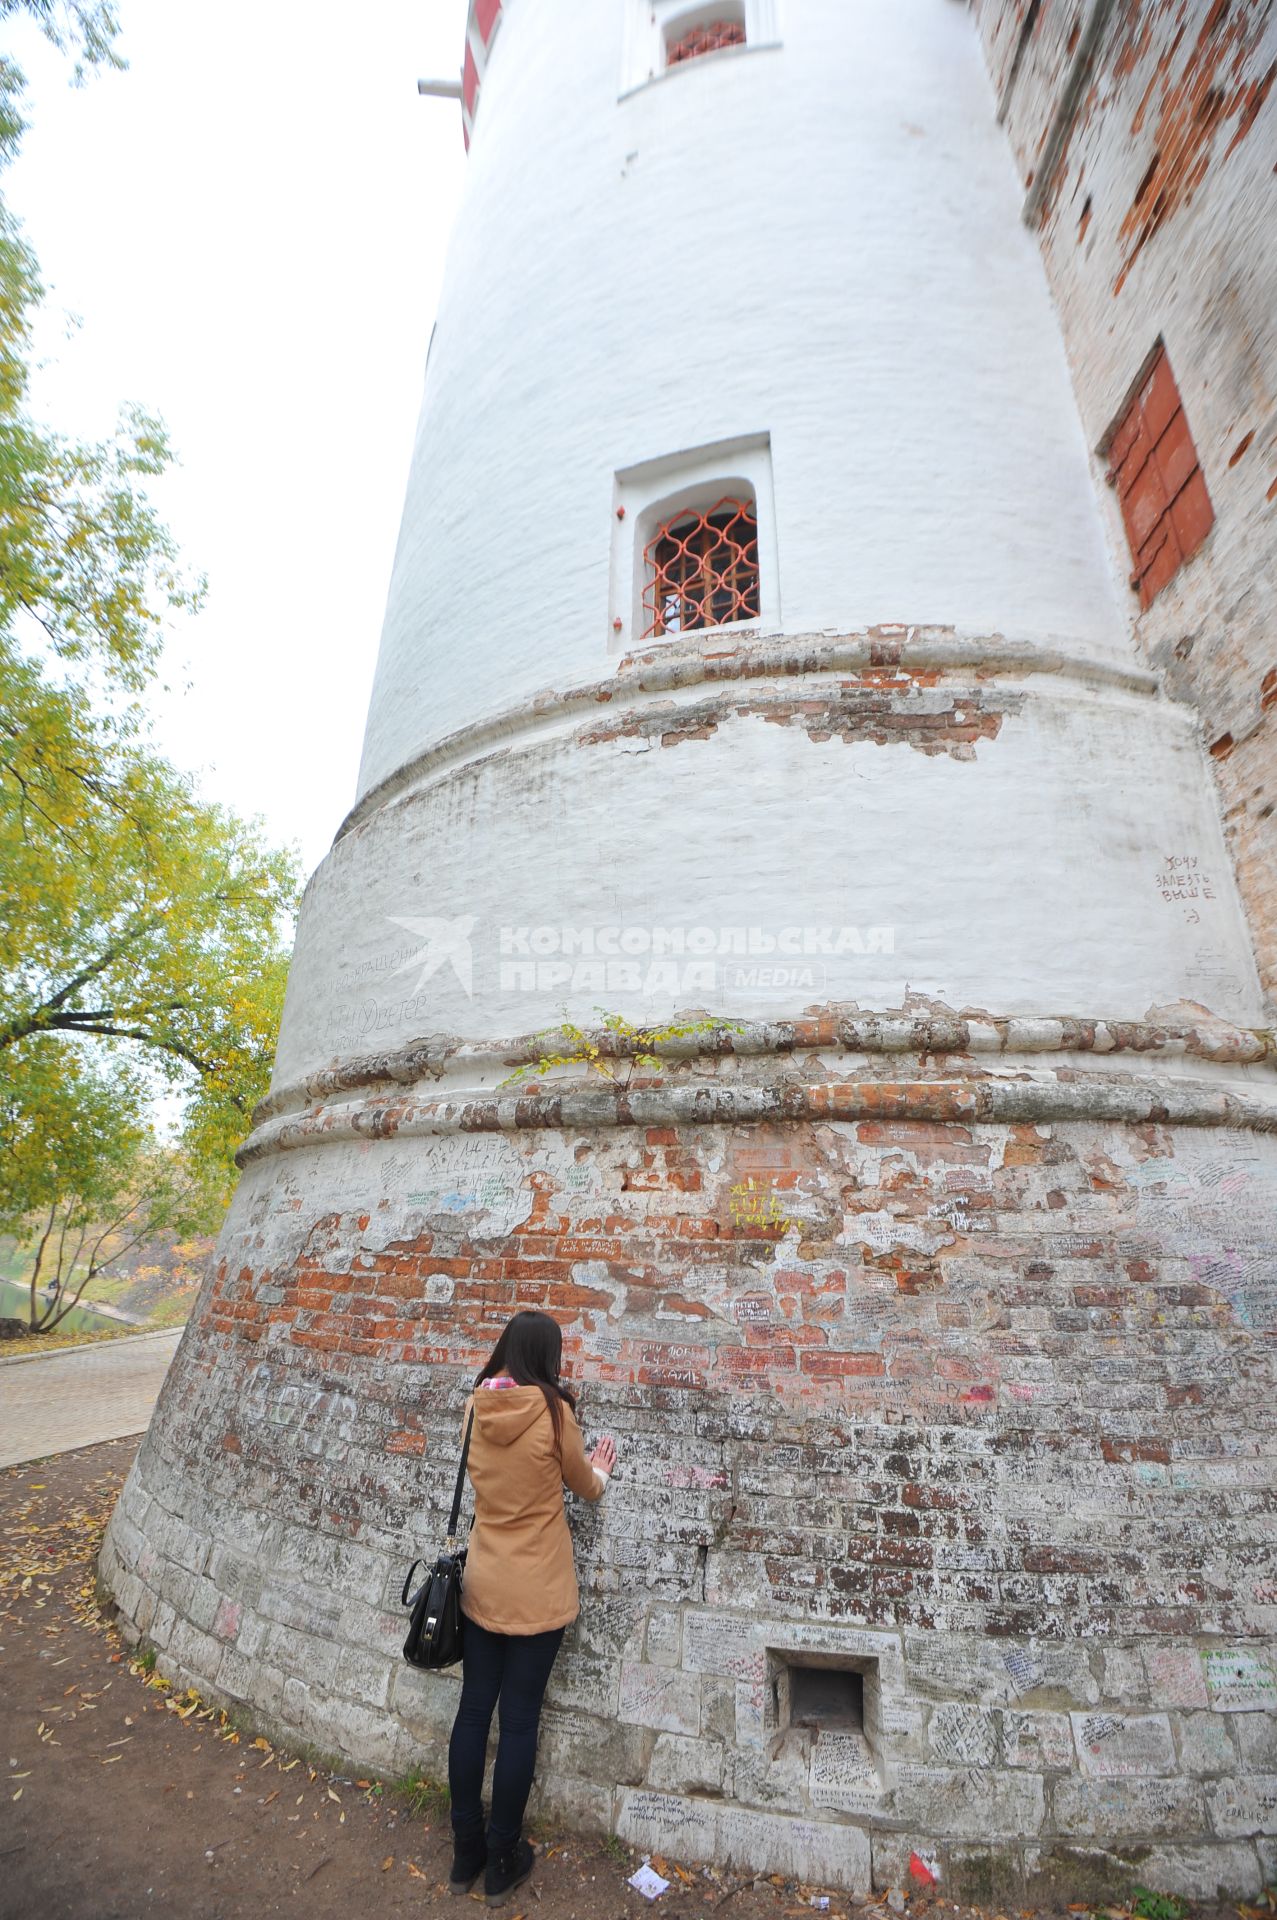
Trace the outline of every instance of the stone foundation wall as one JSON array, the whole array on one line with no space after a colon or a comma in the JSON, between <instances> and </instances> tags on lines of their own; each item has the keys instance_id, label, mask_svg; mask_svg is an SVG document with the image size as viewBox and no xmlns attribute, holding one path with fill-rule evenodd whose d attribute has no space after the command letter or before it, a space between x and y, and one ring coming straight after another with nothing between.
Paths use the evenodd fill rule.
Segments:
<instances>
[{"instance_id":1,"label":"stone foundation wall","mask_svg":"<svg viewBox=\"0 0 1277 1920\"><path fill-rule=\"evenodd\" d=\"M978 1895L1142 1882L1197 1892L1253 1893L1277 1865L1277 1354L1277 1142L1266 1132L1126 1120L962 1124L932 1117L953 1089L915 1063L912 1091L862 1086L859 1117L826 1123L572 1126L525 1098L523 1129L503 1132L476 1101L409 1125L403 1103L358 1107L367 1139L295 1131L298 1145L251 1159L203 1295L110 1530L102 1566L128 1625L156 1645L161 1669L360 1766L441 1772L458 1683L403 1666L398 1591L408 1559L440 1540L467 1381L516 1307L539 1306L558 1316L587 1434L616 1433L621 1467L600 1509L571 1508L584 1606L551 1683L538 1775L542 1807L685 1858L738 1862L856 1888L930 1873ZM793 1669L832 1663L861 1696L801 1725ZM1096 1110L1131 1104L1130 1086L1069 1067L1037 1089L1046 1102L1070 1079Z\"/></svg>"}]
</instances>

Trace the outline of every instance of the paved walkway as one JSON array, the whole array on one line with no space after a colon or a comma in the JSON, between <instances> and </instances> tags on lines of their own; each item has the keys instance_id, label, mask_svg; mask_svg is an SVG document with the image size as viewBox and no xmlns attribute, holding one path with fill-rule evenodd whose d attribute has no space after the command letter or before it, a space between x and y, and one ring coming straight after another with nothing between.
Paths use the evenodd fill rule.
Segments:
<instances>
[{"instance_id":1,"label":"paved walkway","mask_svg":"<svg viewBox=\"0 0 1277 1920\"><path fill-rule=\"evenodd\" d=\"M0 1361L0 1468L145 1431L180 1334L180 1329L145 1335L131 1336L41 1356Z\"/></svg>"}]
</instances>

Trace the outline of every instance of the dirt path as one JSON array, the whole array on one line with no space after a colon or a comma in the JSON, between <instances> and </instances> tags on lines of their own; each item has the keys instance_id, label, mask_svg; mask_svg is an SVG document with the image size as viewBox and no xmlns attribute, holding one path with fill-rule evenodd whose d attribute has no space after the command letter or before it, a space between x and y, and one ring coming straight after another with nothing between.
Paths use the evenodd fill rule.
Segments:
<instances>
[{"instance_id":1,"label":"dirt path","mask_svg":"<svg viewBox=\"0 0 1277 1920\"><path fill-rule=\"evenodd\" d=\"M449 1897L444 1884L451 1853L446 1814L438 1804L424 1813L380 1783L314 1774L306 1763L240 1734L192 1695L177 1698L131 1659L94 1600L93 1561L103 1527L137 1442L119 1440L0 1474L0 1920L237 1920L284 1913L320 1920L487 1912ZM782 1883L745 1883L668 1863L671 1891L652 1907L624 1883L639 1861L627 1849L548 1833L532 1887L502 1913L517 1920L621 1920L651 1911L658 1920L705 1920L726 1902L725 1920L782 1920L823 1911L840 1920L895 1920L906 1905L833 1896L825 1910L815 1906L824 1891ZM986 1920L984 1916L937 1901L907 1909L936 1920Z\"/></svg>"},{"instance_id":2,"label":"dirt path","mask_svg":"<svg viewBox=\"0 0 1277 1920\"><path fill-rule=\"evenodd\" d=\"M210 1708L161 1686L134 1663L94 1603L92 1565L97 1542L137 1443L125 1439L0 1473L0 1915L6 1920L126 1920L145 1915L205 1920L304 1912L309 1920L447 1913L455 1920L486 1907L455 1902L443 1885L451 1855L446 1813L414 1814L403 1799L381 1785L313 1774L307 1764L235 1734ZM503 1911L544 1920L614 1920L648 1910L648 1903L623 1883L638 1861L626 1852L549 1834L530 1894ZM692 1894L665 1896L654 1909L662 1920L699 1920L729 1889L691 1874ZM732 1897L732 1920L775 1920L798 1899L781 1888L749 1889Z\"/></svg>"}]
</instances>

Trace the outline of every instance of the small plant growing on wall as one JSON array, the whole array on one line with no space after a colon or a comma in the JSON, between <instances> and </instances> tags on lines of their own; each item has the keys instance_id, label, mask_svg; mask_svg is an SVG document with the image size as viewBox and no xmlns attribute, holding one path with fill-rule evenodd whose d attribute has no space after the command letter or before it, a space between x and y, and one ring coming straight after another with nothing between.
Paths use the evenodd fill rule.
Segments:
<instances>
[{"instance_id":1,"label":"small plant growing on wall","mask_svg":"<svg viewBox=\"0 0 1277 1920\"><path fill-rule=\"evenodd\" d=\"M1189 1903L1177 1895L1160 1893L1137 1885L1132 1890L1130 1911L1136 1920L1184 1920L1189 1911Z\"/></svg>"},{"instance_id":2,"label":"small plant growing on wall","mask_svg":"<svg viewBox=\"0 0 1277 1920\"><path fill-rule=\"evenodd\" d=\"M583 1067L618 1085L627 1086L636 1068L659 1072L664 1064L656 1051L663 1043L717 1033L740 1033L742 1024L708 1016L695 1020L676 1020L656 1026L637 1026L619 1014L596 1008L601 1018L601 1027L591 1031L572 1021L565 1011L560 1026L534 1034L533 1041L546 1043L538 1057L519 1066L501 1083L504 1087L539 1077L558 1067ZM618 1068L624 1068L624 1078L619 1077Z\"/></svg>"}]
</instances>

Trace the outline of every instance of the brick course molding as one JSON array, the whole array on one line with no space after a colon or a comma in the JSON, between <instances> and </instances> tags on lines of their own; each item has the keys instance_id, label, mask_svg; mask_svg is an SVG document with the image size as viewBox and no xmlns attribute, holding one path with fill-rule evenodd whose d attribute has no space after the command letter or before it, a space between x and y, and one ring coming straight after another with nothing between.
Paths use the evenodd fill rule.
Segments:
<instances>
[{"instance_id":1,"label":"brick course molding","mask_svg":"<svg viewBox=\"0 0 1277 1920\"><path fill-rule=\"evenodd\" d=\"M908 712L902 701L943 683L968 686L1045 676L1060 682L1150 696L1158 693L1157 677L1132 663L1098 659L1061 640L906 623L884 623L844 635L811 634L736 641L681 639L626 655L614 674L563 690L545 688L520 705L455 731L411 758L362 796L341 825L339 839L371 818L380 808L430 779L520 737L597 714L601 706L626 712L627 719L620 731L638 729L651 703L697 690L755 682L778 689L796 680L814 682L809 692L836 712L840 680L847 690L875 691L898 712ZM720 714L762 703L747 696L721 697L716 706ZM584 745L604 738L597 724L586 724L577 736Z\"/></svg>"}]
</instances>

